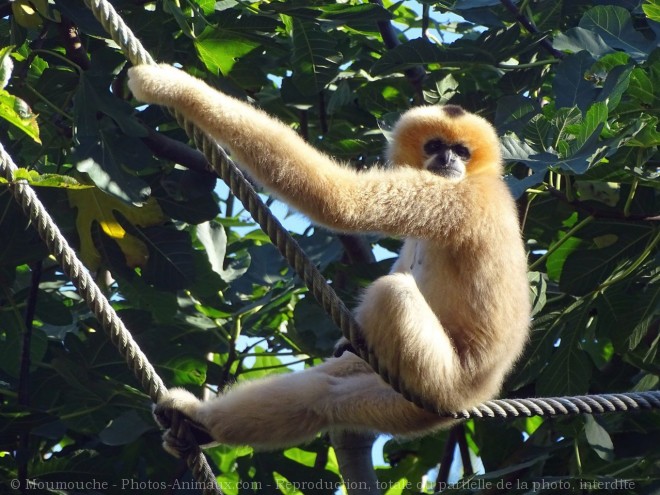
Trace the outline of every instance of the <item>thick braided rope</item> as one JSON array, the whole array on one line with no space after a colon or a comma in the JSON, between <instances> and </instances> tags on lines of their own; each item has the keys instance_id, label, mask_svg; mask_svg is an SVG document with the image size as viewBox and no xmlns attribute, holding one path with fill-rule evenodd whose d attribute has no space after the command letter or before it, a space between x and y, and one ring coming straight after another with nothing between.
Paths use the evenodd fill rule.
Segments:
<instances>
[{"instance_id":1,"label":"thick braided rope","mask_svg":"<svg viewBox=\"0 0 660 495\"><path fill-rule=\"evenodd\" d=\"M100 290L87 270L77 257L75 252L70 246L32 188L24 181L19 180L14 182L13 177L17 167L0 142L0 174L9 181L12 194L36 228L40 236L98 320L138 380L154 402L158 402L168 392L162 380L106 298ZM214 476L199 447L194 445L187 459L189 467L197 479L204 482L204 486L217 486ZM187 426L178 414L171 427L177 438L189 438ZM218 489L206 493L221 493Z\"/></svg>"},{"instance_id":2,"label":"thick braided rope","mask_svg":"<svg viewBox=\"0 0 660 495\"><path fill-rule=\"evenodd\" d=\"M429 401L413 396L405 390L397 377L390 377L385 369L381 368L375 355L367 351L359 337L358 325L353 316L316 267L312 264L298 244L273 215L241 172L220 147L192 124L177 114L178 122L204 154L209 162L246 208L308 287L314 296L361 355L383 379L407 399L426 410L443 416L459 418L509 416L573 414L581 412L593 413L641 409L660 408L660 391L634 394L617 394L521 400L509 399L490 401L471 409L452 413L440 411ZM147 53L107 0L84 0L88 6L133 64L153 63L153 59Z\"/></svg>"},{"instance_id":3,"label":"thick braided rope","mask_svg":"<svg viewBox=\"0 0 660 495\"><path fill-rule=\"evenodd\" d=\"M461 419L474 418L491 418L498 417L502 418L540 416L572 415L581 413L598 414L609 412L660 409L660 391L646 391L646 392L588 395L564 397L519 399L504 399L487 401L471 409L453 413L452 417Z\"/></svg>"},{"instance_id":4,"label":"thick braided rope","mask_svg":"<svg viewBox=\"0 0 660 495\"><path fill-rule=\"evenodd\" d=\"M79 261L74 251L68 244L57 226L49 215L31 187L24 181L20 180L13 182L13 174L18 169L0 142L0 170L11 186L11 192L26 214L51 252L60 263L65 273L76 287L96 317L108 333L112 342L116 346L143 387L152 399L157 400L166 392L166 387L136 343L127 329L98 287L83 264Z\"/></svg>"}]
</instances>

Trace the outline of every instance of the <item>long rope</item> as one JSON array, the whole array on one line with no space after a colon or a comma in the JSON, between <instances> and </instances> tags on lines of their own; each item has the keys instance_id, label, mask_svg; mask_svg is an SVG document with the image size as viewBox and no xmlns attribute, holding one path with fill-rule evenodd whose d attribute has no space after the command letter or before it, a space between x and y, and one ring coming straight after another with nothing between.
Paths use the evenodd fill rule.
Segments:
<instances>
[{"instance_id":1,"label":"long rope","mask_svg":"<svg viewBox=\"0 0 660 495\"><path fill-rule=\"evenodd\" d=\"M377 358L373 353L367 352L359 337L359 328L354 317L317 268L309 259L295 240L273 215L238 168L218 144L181 116L175 114L178 122L222 179L228 184L234 195L238 198L310 290L344 335L382 378L407 399L428 411L445 416L459 418L504 417L515 416L575 414L580 412L597 413L643 409L660 408L660 391L620 394L593 395L574 397L519 399L504 399L486 402L471 409L452 413L437 410L431 402L411 394L400 385L398 378L388 376L385 370L379 367ZM133 64L155 63L152 58L107 0L85 0L86 4Z\"/></svg>"},{"instance_id":2,"label":"long rope","mask_svg":"<svg viewBox=\"0 0 660 495\"><path fill-rule=\"evenodd\" d=\"M487 401L471 409L453 413L452 417L459 419L478 418L506 418L517 417L571 415L582 413L597 414L619 411L632 411L639 410L660 409L660 391L645 391L613 394L599 394L575 396L520 399L503 399Z\"/></svg>"},{"instance_id":3,"label":"long rope","mask_svg":"<svg viewBox=\"0 0 660 495\"><path fill-rule=\"evenodd\" d=\"M31 187L24 181L13 181L17 167L0 142L0 172L9 182L12 194L36 228L39 234L90 308L152 400L157 402L168 393L167 388L95 282L69 245ZM311 288L313 292L350 340L356 344L357 326L351 314L295 241L265 206L253 189L223 150L192 125L177 116L178 120L204 153L209 161L225 180L289 262ZM489 401L472 409L450 415L457 418L482 417L498 417L587 413L601 413L611 411L660 408L660 391L650 392L536 399L512 399ZM108 2L104 0L84 0L133 63L154 63L152 59ZM221 494L212 471L198 446L190 445L186 459L195 479L203 483L203 493ZM192 436L188 427L179 414L174 411L171 430L175 437L188 442ZM370 363L378 370L376 358L370 354ZM412 398L415 403L421 402Z\"/></svg>"},{"instance_id":4,"label":"long rope","mask_svg":"<svg viewBox=\"0 0 660 495\"><path fill-rule=\"evenodd\" d=\"M169 392L164 383L108 301L66 240L32 188L23 180L14 181L14 175L17 167L0 142L0 174L9 181L11 191L14 198L22 208L51 252L57 259L64 271L96 317L144 389L156 403ZM196 479L204 484L204 493L221 494L212 471L199 447L189 442L191 435L187 424L178 412L173 419L171 431L176 438L181 439L189 448L186 458L188 465Z\"/></svg>"}]
</instances>

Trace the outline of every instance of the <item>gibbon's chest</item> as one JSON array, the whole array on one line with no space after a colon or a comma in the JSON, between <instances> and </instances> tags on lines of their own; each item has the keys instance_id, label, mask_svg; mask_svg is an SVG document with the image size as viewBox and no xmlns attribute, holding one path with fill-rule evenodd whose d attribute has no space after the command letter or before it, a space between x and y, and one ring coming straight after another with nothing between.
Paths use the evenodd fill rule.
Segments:
<instances>
[{"instance_id":1,"label":"gibbon's chest","mask_svg":"<svg viewBox=\"0 0 660 495\"><path fill-rule=\"evenodd\" d=\"M393 266L391 272L408 273L413 276L420 291L436 314L440 315L445 308L446 304L454 298L456 293L450 289L460 268L446 250L436 245L432 245L427 241L412 239L407 239L404 243L398 259Z\"/></svg>"}]
</instances>

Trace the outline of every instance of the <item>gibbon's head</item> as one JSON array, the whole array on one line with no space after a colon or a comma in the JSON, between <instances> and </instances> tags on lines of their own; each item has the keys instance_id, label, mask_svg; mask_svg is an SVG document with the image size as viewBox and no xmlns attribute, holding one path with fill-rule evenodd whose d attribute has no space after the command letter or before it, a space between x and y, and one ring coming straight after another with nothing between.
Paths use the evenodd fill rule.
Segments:
<instances>
[{"instance_id":1,"label":"gibbon's head","mask_svg":"<svg viewBox=\"0 0 660 495\"><path fill-rule=\"evenodd\" d=\"M395 165L425 169L449 179L461 180L468 175L486 173L500 176L503 171L499 140L494 129L485 119L470 113L455 105L425 106L412 109L403 114L393 129L391 142L388 151L388 160Z\"/></svg>"}]
</instances>

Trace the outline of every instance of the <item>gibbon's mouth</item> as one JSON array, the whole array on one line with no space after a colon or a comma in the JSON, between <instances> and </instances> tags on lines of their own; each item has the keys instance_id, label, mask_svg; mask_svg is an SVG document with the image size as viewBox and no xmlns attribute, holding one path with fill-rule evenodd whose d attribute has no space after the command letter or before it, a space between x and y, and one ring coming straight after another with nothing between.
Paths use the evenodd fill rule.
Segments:
<instances>
[{"instance_id":1,"label":"gibbon's mouth","mask_svg":"<svg viewBox=\"0 0 660 495\"><path fill-rule=\"evenodd\" d=\"M446 178L455 179L459 179L463 178L465 172L465 168L463 164L457 161L453 161L447 164L443 163L438 163L435 159L429 164L427 165L426 169L433 173Z\"/></svg>"}]
</instances>

